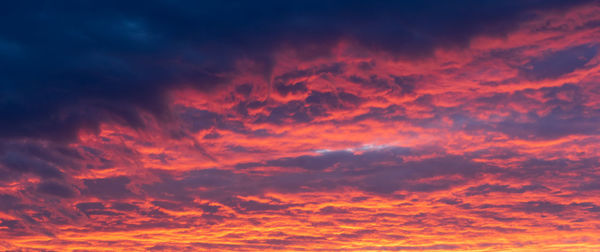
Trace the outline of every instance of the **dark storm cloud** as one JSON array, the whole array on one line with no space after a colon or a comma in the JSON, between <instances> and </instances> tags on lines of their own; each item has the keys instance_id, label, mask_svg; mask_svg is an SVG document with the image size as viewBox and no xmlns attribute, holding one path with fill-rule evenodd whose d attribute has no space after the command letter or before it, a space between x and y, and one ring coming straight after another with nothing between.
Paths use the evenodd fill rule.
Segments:
<instances>
[{"instance_id":1,"label":"dark storm cloud","mask_svg":"<svg viewBox=\"0 0 600 252\"><path fill-rule=\"evenodd\" d=\"M0 28L3 32L0 38L0 84L0 114L6 123L0 125L0 138L37 138L65 141L76 139L79 128L97 132L100 121L112 121L136 128L145 127L139 112L144 110L162 121L169 118L167 91L186 85L205 90L228 80L222 74L233 71L233 62L241 57L254 60L259 71L268 76L273 63L272 52L283 47L295 49L301 58L312 58L324 55L342 38L368 50L383 51L402 57L426 57L439 47L459 47L467 45L471 37L478 35L500 36L516 28L519 23L531 17L534 10L563 10L586 1L473 1L458 2L434 1L405 2L401 1L386 1L368 4L358 1L304 1L300 2L278 1L212 3L191 1L147 1L142 4L117 1L85 2L51 2L30 4L26 1L12 2L4 6L0 20ZM546 72L557 67L543 60L531 62L537 76L547 76ZM573 59L574 67L581 65L579 59ZM309 74L321 74L317 68ZM335 68L322 71L335 73ZM553 58L566 59L559 55Z\"/></svg>"}]
</instances>

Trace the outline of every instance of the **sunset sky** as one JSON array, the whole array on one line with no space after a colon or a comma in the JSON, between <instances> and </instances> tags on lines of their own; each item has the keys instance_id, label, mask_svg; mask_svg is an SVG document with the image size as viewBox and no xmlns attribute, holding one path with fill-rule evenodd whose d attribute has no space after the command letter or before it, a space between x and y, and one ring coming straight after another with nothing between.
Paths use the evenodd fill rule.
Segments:
<instances>
[{"instance_id":1,"label":"sunset sky","mask_svg":"<svg viewBox=\"0 0 600 252\"><path fill-rule=\"evenodd\" d=\"M0 11L0 251L600 251L600 2L572 0L358 1L15 1L5 2Z\"/></svg>"}]
</instances>

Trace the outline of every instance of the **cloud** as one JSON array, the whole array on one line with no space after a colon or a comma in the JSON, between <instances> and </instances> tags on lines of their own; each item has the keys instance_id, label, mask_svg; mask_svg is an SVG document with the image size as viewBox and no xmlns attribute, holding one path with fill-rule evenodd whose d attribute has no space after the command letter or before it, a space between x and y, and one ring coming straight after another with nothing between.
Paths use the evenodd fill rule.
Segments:
<instances>
[{"instance_id":1,"label":"cloud","mask_svg":"<svg viewBox=\"0 0 600 252\"><path fill-rule=\"evenodd\" d=\"M75 196L75 192L70 188L66 186L57 183L51 182L44 182L39 185L38 186L37 191L43 193L60 197L65 198L69 198Z\"/></svg>"},{"instance_id":2,"label":"cloud","mask_svg":"<svg viewBox=\"0 0 600 252\"><path fill-rule=\"evenodd\" d=\"M57 250L107 248L114 250L349 250L540 250L559 247L569 250L599 250L590 234L598 230L598 155L600 94L597 58L598 54L596 1L465 1L458 3L428 0L421 2L383 2L335 1L224 3L147 1L144 5L107 1L94 3L8 4L0 18L0 83L0 136L0 238L0 250Z\"/></svg>"},{"instance_id":3,"label":"cloud","mask_svg":"<svg viewBox=\"0 0 600 252\"><path fill-rule=\"evenodd\" d=\"M349 161L348 159L352 158L353 154L349 152L341 151L340 152L326 153L328 154L314 156L310 155L306 155L297 157L289 158L285 158L267 161L264 165L268 166L289 167L299 167L308 170L322 170L330 167L335 164L339 162L345 162ZM242 163L239 167L244 166ZM259 163L254 165L260 165Z\"/></svg>"},{"instance_id":4,"label":"cloud","mask_svg":"<svg viewBox=\"0 0 600 252\"><path fill-rule=\"evenodd\" d=\"M54 166L36 158L30 156L26 156L20 153L10 152L6 152L2 157L0 161L4 167L11 171L14 171L18 173L23 173L30 172L43 177L54 178L58 178L62 177L62 173L59 169Z\"/></svg>"},{"instance_id":5,"label":"cloud","mask_svg":"<svg viewBox=\"0 0 600 252\"><path fill-rule=\"evenodd\" d=\"M273 52L282 49L282 45L296 50L301 58L311 58L326 54L341 40L345 39L369 50L382 51L405 57L423 57L431 55L437 47L466 47L472 37L483 35L502 36L513 30L534 11L547 10L564 10L587 1L544 1L484 3L477 1L469 1L458 4L430 1L418 3L391 2L378 4L309 1L301 6L295 4L268 2L261 3L215 4L184 2L178 4L153 1L146 3L145 7L108 1L101 3L29 7L15 2L6 8L13 14L3 16L2 24L20 23L19 27L3 26L5 31L3 49L13 55L0 62L5 89L0 109L4 119L11 122L0 127L0 137L7 138L23 137L68 141L75 140L80 129L97 132L100 122L111 121L137 128L144 127L145 123L139 112L150 113L160 120L169 120L167 91L186 86L206 90L227 81L223 73L231 72L240 56L252 59L266 73L270 72L273 64ZM543 60L533 63L535 69L555 69ZM335 69L314 69L311 73L335 72ZM280 77L284 79L306 75L307 72ZM72 25L68 31L64 29L65 22ZM168 12L173 15L155 15ZM565 59L560 54L554 57Z\"/></svg>"},{"instance_id":6,"label":"cloud","mask_svg":"<svg viewBox=\"0 0 600 252\"><path fill-rule=\"evenodd\" d=\"M549 190L549 189L543 186L539 185L526 185L519 187L512 187L508 185L488 184L484 184L479 186L467 188L465 193L467 196L480 195L484 195L490 193L498 192L505 193L517 193L519 194L530 191Z\"/></svg>"},{"instance_id":7,"label":"cloud","mask_svg":"<svg viewBox=\"0 0 600 252\"><path fill-rule=\"evenodd\" d=\"M83 191L84 194L100 198L101 199L118 199L130 197L134 195L126 186L132 181L128 177L122 176L118 176L116 177L110 177L98 179L87 179L83 180L83 184L87 187Z\"/></svg>"},{"instance_id":8,"label":"cloud","mask_svg":"<svg viewBox=\"0 0 600 252\"><path fill-rule=\"evenodd\" d=\"M283 96L287 96L289 94L295 94L304 93L308 92L308 88L307 88L305 83L303 82L298 82L290 85L286 85L282 83L275 84L275 88L278 93Z\"/></svg>"},{"instance_id":9,"label":"cloud","mask_svg":"<svg viewBox=\"0 0 600 252\"><path fill-rule=\"evenodd\" d=\"M581 45L550 53L542 57L533 59L528 63L524 65L524 69L522 71L524 76L537 80L552 78L556 78L574 71L585 66L597 54L598 50L597 46L591 45Z\"/></svg>"},{"instance_id":10,"label":"cloud","mask_svg":"<svg viewBox=\"0 0 600 252\"><path fill-rule=\"evenodd\" d=\"M278 174L268 179L282 182L268 183L280 190L297 190L301 188L313 190L331 190L345 186L358 188L367 192L387 194L402 190L414 192L426 192L446 189L460 184L481 174L497 171L492 167L487 167L483 164L466 159L462 157L449 155L440 157L408 162L403 160L402 155L409 155L414 153L403 148L393 149L394 148L366 152L361 154L355 154L343 151L337 152L331 152L319 155L305 155L292 158L284 158L266 161L262 163L243 163L235 166L240 169L244 169L267 166L288 168L300 168L314 173L304 174ZM427 181L420 181L423 179L434 179ZM447 176L453 179L441 178Z\"/></svg>"}]
</instances>

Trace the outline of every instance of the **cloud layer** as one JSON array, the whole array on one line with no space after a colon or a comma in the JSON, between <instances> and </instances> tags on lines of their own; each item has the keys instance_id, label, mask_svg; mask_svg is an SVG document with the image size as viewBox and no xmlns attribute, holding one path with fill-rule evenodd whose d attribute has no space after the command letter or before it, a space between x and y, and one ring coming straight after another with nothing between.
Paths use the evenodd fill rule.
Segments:
<instances>
[{"instance_id":1,"label":"cloud layer","mask_svg":"<svg viewBox=\"0 0 600 252\"><path fill-rule=\"evenodd\" d=\"M599 36L600 12L597 1L532 1L441 1L365 3L361 1L221 3L151 1L143 5L112 2L11 4L0 18L0 113L5 123L0 123L0 248L6 250L184 250L412 251L419 250L591 251L600 249L597 234L600 230L600 148Z\"/></svg>"}]
</instances>

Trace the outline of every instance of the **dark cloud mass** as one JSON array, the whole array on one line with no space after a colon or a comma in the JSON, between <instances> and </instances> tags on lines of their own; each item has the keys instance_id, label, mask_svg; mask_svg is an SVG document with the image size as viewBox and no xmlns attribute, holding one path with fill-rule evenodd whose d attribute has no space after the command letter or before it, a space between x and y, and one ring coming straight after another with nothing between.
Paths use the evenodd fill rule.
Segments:
<instances>
[{"instance_id":1,"label":"dark cloud mass","mask_svg":"<svg viewBox=\"0 0 600 252\"><path fill-rule=\"evenodd\" d=\"M591 45L583 45L565 49L557 52L553 52L540 58L533 59L532 61L525 65L526 69L523 73L527 76L537 80L542 79L559 77L559 76L570 73L577 69L585 66L596 54L598 50L597 46Z\"/></svg>"},{"instance_id":2,"label":"dark cloud mass","mask_svg":"<svg viewBox=\"0 0 600 252\"><path fill-rule=\"evenodd\" d=\"M465 47L472 37L478 35L502 36L533 15L533 11L546 10L563 10L586 1L464 1L460 3L433 1L408 2L386 1L370 4L358 1L258 2L228 2L220 4L188 1L150 1L143 4L110 1L69 3L65 2L30 4L26 1L12 3L5 7L1 20L3 53L9 55L0 61L2 89L0 112L7 123L0 125L0 136L4 138L24 137L57 140L74 140L79 129L98 130L98 123L107 120L115 121L134 127L143 127L144 123L139 114L142 110L163 119L168 116L166 92L171 89L189 85L195 88L206 89L228 82L219 73L232 71L233 61L241 57L246 57L261 63L267 73L273 60L271 54L282 46L295 48L303 58L311 58L329 51L336 42L343 38L348 39L369 50L384 51L400 57L425 57L438 47ZM541 76L554 69L574 67L540 60L532 63L535 76ZM567 60L559 54L552 58ZM582 59L571 59L577 65Z\"/></svg>"}]
</instances>

